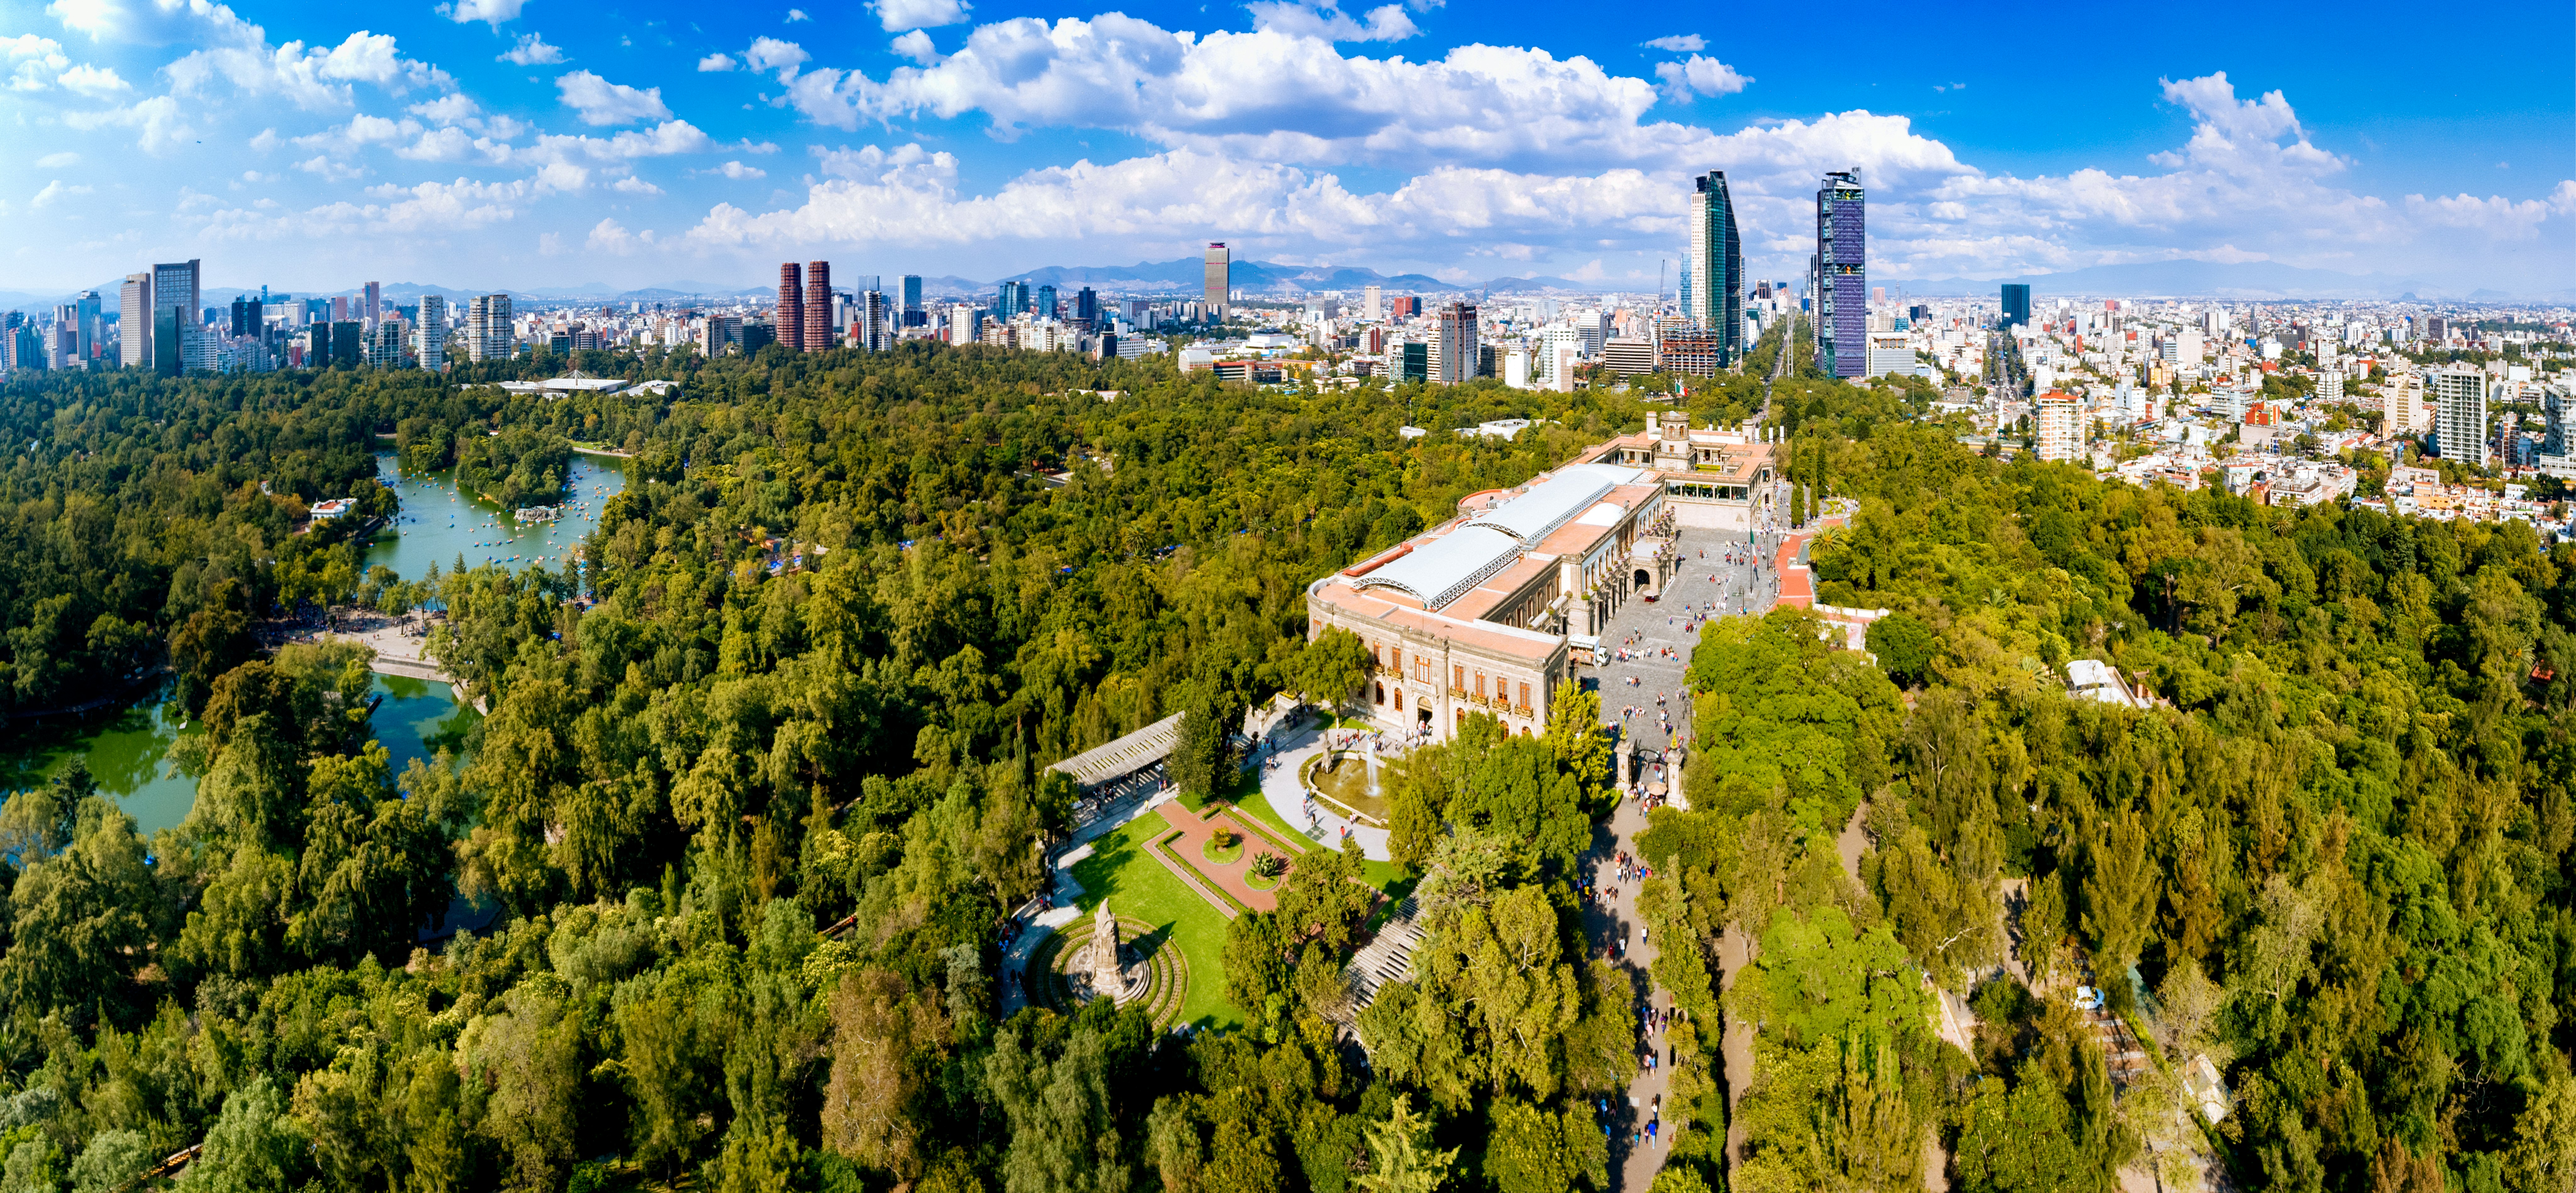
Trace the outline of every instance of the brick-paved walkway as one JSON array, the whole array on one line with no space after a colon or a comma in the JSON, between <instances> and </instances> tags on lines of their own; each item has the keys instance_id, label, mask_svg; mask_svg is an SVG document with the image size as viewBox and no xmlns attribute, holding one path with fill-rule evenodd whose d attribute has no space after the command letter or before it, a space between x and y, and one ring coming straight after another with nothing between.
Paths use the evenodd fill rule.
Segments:
<instances>
[{"instance_id":1,"label":"brick-paved walkway","mask_svg":"<svg viewBox=\"0 0 2576 1193\"><path fill-rule=\"evenodd\" d=\"M1217 887L1253 911L1268 912L1276 909L1276 891L1255 890L1248 883L1251 860L1257 852L1277 852L1294 868L1294 854L1244 826L1245 820L1229 809L1217 809L1204 819L1176 800L1160 809L1168 821L1182 834L1167 847L1207 885ZM1221 866L1206 860L1201 851L1220 824L1242 838L1242 854L1233 864ZM1234 911L1212 898L1230 916Z\"/></svg>"}]
</instances>

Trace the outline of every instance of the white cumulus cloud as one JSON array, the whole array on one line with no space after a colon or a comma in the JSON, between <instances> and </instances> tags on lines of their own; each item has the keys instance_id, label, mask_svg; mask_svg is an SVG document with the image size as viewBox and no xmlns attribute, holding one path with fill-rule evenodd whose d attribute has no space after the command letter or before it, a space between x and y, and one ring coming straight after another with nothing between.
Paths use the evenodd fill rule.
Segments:
<instances>
[{"instance_id":1,"label":"white cumulus cloud","mask_svg":"<svg viewBox=\"0 0 2576 1193\"><path fill-rule=\"evenodd\" d=\"M612 218L603 218L588 234L585 243L590 250L624 256L652 246L655 238L651 230L635 233L630 232Z\"/></svg>"},{"instance_id":2,"label":"white cumulus cloud","mask_svg":"<svg viewBox=\"0 0 2576 1193\"><path fill-rule=\"evenodd\" d=\"M1694 95L1719 96L1741 92L1752 80L1716 59L1695 54L1683 62L1658 64L1655 71L1670 95L1677 101L1685 101Z\"/></svg>"},{"instance_id":3,"label":"white cumulus cloud","mask_svg":"<svg viewBox=\"0 0 2576 1193\"><path fill-rule=\"evenodd\" d=\"M65 196L88 194L92 192L92 187L85 185L65 185L61 180L54 180L35 194L30 203L32 207L42 208Z\"/></svg>"},{"instance_id":4,"label":"white cumulus cloud","mask_svg":"<svg viewBox=\"0 0 2576 1193\"><path fill-rule=\"evenodd\" d=\"M1648 47L1668 52L1683 53L1694 53L1705 49L1707 44L1702 35L1694 34L1671 35L1650 40L1642 44Z\"/></svg>"},{"instance_id":5,"label":"white cumulus cloud","mask_svg":"<svg viewBox=\"0 0 2576 1193\"><path fill-rule=\"evenodd\" d=\"M707 55L698 61L696 69L700 72L723 72L735 69L736 62L730 55L720 52Z\"/></svg>"},{"instance_id":6,"label":"white cumulus cloud","mask_svg":"<svg viewBox=\"0 0 2576 1193\"><path fill-rule=\"evenodd\" d=\"M962 23L969 19L967 13L971 5L962 0L873 0L869 7L877 13L884 31L889 32Z\"/></svg>"},{"instance_id":7,"label":"white cumulus cloud","mask_svg":"<svg viewBox=\"0 0 2576 1193\"><path fill-rule=\"evenodd\" d=\"M131 91L132 87L111 68L96 67L86 64L80 64L71 67L58 76L57 82L66 89L93 99L104 99L121 92Z\"/></svg>"},{"instance_id":8,"label":"white cumulus cloud","mask_svg":"<svg viewBox=\"0 0 2576 1193\"><path fill-rule=\"evenodd\" d=\"M612 82L585 69L559 76L557 83L562 102L577 111L583 121L594 126L634 123L668 119L672 113L662 101L660 88L640 89Z\"/></svg>"},{"instance_id":9,"label":"white cumulus cloud","mask_svg":"<svg viewBox=\"0 0 2576 1193\"><path fill-rule=\"evenodd\" d=\"M890 47L894 53L925 66L937 63L940 57L933 41L925 31L916 29L899 35L892 40Z\"/></svg>"},{"instance_id":10,"label":"white cumulus cloud","mask_svg":"<svg viewBox=\"0 0 2576 1193\"><path fill-rule=\"evenodd\" d=\"M544 42L540 33L531 33L521 36L510 50L498 56L495 61L506 61L520 66L562 63L566 56L559 47Z\"/></svg>"},{"instance_id":11,"label":"white cumulus cloud","mask_svg":"<svg viewBox=\"0 0 2576 1193\"><path fill-rule=\"evenodd\" d=\"M440 11L458 23L485 22L495 28L500 24L516 19L523 10L526 0L455 0L450 4L441 6Z\"/></svg>"},{"instance_id":12,"label":"white cumulus cloud","mask_svg":"<svg viewBox=\"0 0 2576 1193\"><path fill-rule=\"evenodd\" d=\"M1347 15L1334 3L1305 3L1294 0L1257 0L1248 5L1256 31L1271 31L1330 42L1397 41L1416 36L1420 31L1400 3L1391 3L1370 10L1358 19Z\"/></svg>"}]
</instances>

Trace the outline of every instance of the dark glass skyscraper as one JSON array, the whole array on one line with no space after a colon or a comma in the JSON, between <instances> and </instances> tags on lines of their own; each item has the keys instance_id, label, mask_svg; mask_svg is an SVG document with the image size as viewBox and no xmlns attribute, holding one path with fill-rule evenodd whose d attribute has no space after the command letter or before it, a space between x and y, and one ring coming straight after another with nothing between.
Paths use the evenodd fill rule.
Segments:
<instances>
[{"instance_id":1,"label":"dark glass skyscraper","mask_svg":"<svg viewBox=\"0 0 2576 1193\"><path fill-rule=\"evenodd\" d=\"M1817 367L1829 376L1856 378L1866 375L1867 301L1865 198L1858 170L1828 172L1817 194L1816 296L1813 317Z\"/></svg>"},{"instance_id":2,"label":"dark glass skyscraper","mask_svg":"<svg viewBox=\"0 0 2576 1193\"><path fill-rule=\"evenodd\" d=\"M2028 326L2031 317L2030 288L2027 284L2006 283L2001 285L2001 324L2007 326Z\"/></svg>"},{"instance_id":3,"label":"dark glass skyscraper","mask_svg":"<svg viewBox=\"0 0 2576 1193\"><path fill-rule=\"evenodd\" d=\"M1729 367L1742 352L1744 279L1741 243L1724 172L1715 170L1694 179L1695 191L1690 200L1690 257L1685 272L1683 297L1686 316L1715 334L1719 367Z\"/></svg>"}]
</instances>

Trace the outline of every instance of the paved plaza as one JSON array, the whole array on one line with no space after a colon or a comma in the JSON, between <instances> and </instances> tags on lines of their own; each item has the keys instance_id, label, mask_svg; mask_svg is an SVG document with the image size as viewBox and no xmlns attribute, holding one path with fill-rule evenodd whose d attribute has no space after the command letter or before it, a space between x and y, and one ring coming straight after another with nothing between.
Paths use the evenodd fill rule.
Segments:
<instances>
[{"instance_id":1,"label":"paved plaza","mask_svg":"<svg viewBox=\"0 0 2576 1193\"><path fill-rule=\"evenodd\" d=\"M1655 602L1631 600L1603 631L1600 663L1580 670L1580 677L1598 680L1604 718L1623 722L1625 737L1658 754L1674 741L1687 741L1690 721L1685 676L1701 625L1708 617L1766 613L1774 601L1776 566L1766 557L1777 549L1777 535L1682 528L1676 548L1681 565ZM1636 909L1637 882L1618 884L1616 853L1637 857L1636 837L1648 824L1638 801L1623 798L1588 860L1599 889L1609 897L1585 905L1584 926L1596 957L1615 943L1626 945L1621 960L1648 1009L1670 1009L1672 997L1654 987L1648 972L1659 952ZM1657 1067L1641 1068L1622 1105L1613 1105L1607 1119L1612 1136L1613 1188L1621 1193L1643 1193L1663 1165L1667 1136L1631 1144L1632 1133L1642 1132L1668 1086L1671 1051L1663 1034L1647 1034L1639 1039L1639 1055L1656 1054ZM1657 718L1659 696L1670 730Z\"/></svg>"}]
</instances>

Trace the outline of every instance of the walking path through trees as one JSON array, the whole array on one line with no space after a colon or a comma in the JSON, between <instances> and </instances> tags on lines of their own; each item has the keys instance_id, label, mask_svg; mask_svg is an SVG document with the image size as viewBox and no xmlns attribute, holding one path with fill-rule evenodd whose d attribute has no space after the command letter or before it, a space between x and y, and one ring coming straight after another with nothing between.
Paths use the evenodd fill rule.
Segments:
<instances>
[{"instance_id":1,"label":"walking path through trees","mask_svg":"<svg viewBox=\"0 0 2576 1193\"><path fill-rule=\"evenodd\" d=\"M1685 680L1690 654L1699 637L1695 621L1715 609L1722 615L1760 614L1771 608L1770 571L1751 564L1760 544L1741 534L1685 528L1675 546L1683 565L1655 603L1630 602L1601 634L1603 660L1584 675L1599 682L1603 716L1624 725L1623 736L1637 740L1647 779L1657 778L1653 763L1671 742L1686 742L1691 721ZM1619 854L1637 860L1636 836L1648 827L1648 815L1635 799L1623 799L1602 833L1596 834L1593 878L1608 898L1587 904L1583 921L1596 956L1613 955L1631 975L1645 1010L1665 1010L1675 1005L1669 992L1656 989L1649 974L1660 950L1636 909L1638 882L1617 883ZM1652 1051L1657 1063L1641 1067L1626 1093L1627 1105L1613 1105L1608 1116L1614 1193L1644 1193L1664 1163L1663 1135L1631 1145L1631 1133L1643 1131L1668 1088L1670 1051L1659 1034L1648 1033L1639 1042L1640 1058ZM1750 1032L1729 1028L1723 1049L1724 1077L1731 1091L1740 1091L1751 1070ZM1719 945L1724 977L1729 982L1746 961L1740 932L1730 931ZM1673 729L1668 735L1656 718L1658 697Z\"/></svg>"}]
</instances>

